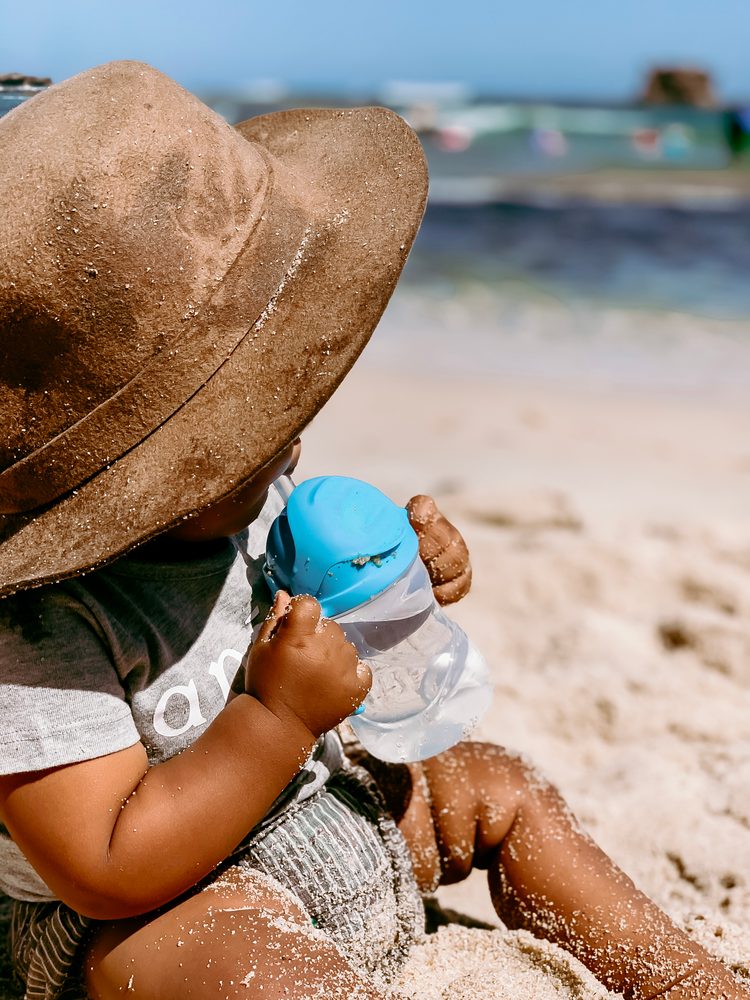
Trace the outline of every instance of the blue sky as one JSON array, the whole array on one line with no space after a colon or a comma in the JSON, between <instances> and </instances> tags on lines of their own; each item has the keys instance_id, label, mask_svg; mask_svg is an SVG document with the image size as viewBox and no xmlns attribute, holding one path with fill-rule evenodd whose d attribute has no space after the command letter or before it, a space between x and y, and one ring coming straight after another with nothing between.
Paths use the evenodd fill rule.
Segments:
<instances>
[{"instance_id":1,"label":"blue sky","mask_svg":"<svg viewBox=\"0 0 750 1000\"><path fill-rule=\"evenodd\" d=\"M127 0L0 0L0 71L14 70L63 78L89 66L114 58L137 58L150 62L191 89L244 84L259 78L275 78L308 88L333 86L366 90L386 80L464 81L477 91L515 95L625 99L638 90L645 69L654 62L685 62L701 65L714 72L721 95L728 99L750 98L750 0L518 0L512 4L497 0L274 0L262 4L254 0Z\"/></svg>"}]
</instances>

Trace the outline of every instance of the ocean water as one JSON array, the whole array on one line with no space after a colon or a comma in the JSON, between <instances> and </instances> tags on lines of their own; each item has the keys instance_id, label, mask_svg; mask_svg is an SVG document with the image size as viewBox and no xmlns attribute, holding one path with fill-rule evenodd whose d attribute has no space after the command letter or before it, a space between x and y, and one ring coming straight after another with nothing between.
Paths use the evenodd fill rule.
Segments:
<instances>
[{"instance_id":1,"label":"ocean water","mask_svg":"<svg viewBox=\"0 0 750 1000\"><path fill-rule=\"evenodd\" d=\"M590 109L479 105L440 115L421 134L432 176L432 193L425 220L399 286L369 353L374 362L400 366L417 363L440 371L588 380L600 385L627 384L746 391L750 386L750 202L735 198L716 208L684 198L679 207L623 202L612 204L582 200L541 205L497 201L497 180L572 172L591 176L595 186L597 168L626 169L629 184L656 174L678 186L682 168L699 169L721 186L730 157L722 114L688 109ZM215 103L231 122L271 108L247 105L238 99ZM645 127L655 144L645 147L636 140ZM518 119L512 128L494 119L499 115Z\"/></svg>"},{"instance_id":2,"label":"ocean water","mask_svg":"<svg viewBox=\"0 0 750 1000\"><path fill-rule=\"evenodd\" d=\"M607 388L615 386L732 392L750 400L750 205L723 210L687 209L625 204L607 205L572 203L549 207L503 204L466 206L430 205L399 287L368 352L373 364L392 367L417 365L435 372L565 380Z\"/></svg>"},{"instance_id":3,"label":"ocean water","mask_svg":"<svg viewBox=\"0 0 750 1000\"><path fill-rule=\"evenodd\" d=\"M481 283L489 289L525 285L529 294L582 300L625 307L677 311L702 316L728 319L750 318L750 205L738 205L722 210L672 208L648 205L572 203L550 207L504 204L470 206L430 204L403 279L413 285L461 288L467 284Z\"/></svg>"}]
</instances>

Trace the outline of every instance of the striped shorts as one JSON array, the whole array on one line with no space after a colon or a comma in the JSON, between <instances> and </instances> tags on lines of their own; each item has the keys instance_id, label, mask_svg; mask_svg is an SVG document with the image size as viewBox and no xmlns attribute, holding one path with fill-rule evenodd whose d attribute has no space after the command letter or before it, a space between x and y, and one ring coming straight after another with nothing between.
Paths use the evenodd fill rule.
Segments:
<instances>
[{"instance_id":1,"label":"striped shorts","mask_svg":"<svg viewBox=\"0 0 750 1000\"><path fill-rule=\"evenodd\" d=\"M299 898L315 926L328 935L355 968L385 984L399 968L411 945L424 935L424 909L413 874L409 851L399 830L387 812L376 784L367 771L348 762L331 776L323 788L305 801L297 802L252 833L210 880L220 877L226 867L235 865L266 874ZM62 903L15 903L11 928L11 947L15 968L25 985L25 1000L83 1000L86 995L80 971L81 953L95 921L79 915Z\"/></svg>"}]
</instances>

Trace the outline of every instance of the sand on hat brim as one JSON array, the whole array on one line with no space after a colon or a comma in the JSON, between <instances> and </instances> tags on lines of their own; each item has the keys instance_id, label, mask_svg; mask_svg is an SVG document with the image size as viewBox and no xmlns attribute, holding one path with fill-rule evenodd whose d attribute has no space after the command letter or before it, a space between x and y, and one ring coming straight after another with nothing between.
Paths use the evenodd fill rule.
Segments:
<instances>
[{"instance_id":1,"label":"sand on hat brim","mask_svg":"<svg viewBox=\"0 0 750 1000\"><path fill-rule=\"evenodd\" d=\"M0 516L0 596L78 575L105 564L226 495L267 464L300 433L340 383L364 347L388 302L420 223L427 195L427 176L423 153L415 135L399 117L382 107L346 110L293 110L261 116L236 126L242 136L267 150L320 194L320 211L308 241L249 335L211 378L179 410L138 445L58 501L30 513Z\"/></svg>"}]
</instances>

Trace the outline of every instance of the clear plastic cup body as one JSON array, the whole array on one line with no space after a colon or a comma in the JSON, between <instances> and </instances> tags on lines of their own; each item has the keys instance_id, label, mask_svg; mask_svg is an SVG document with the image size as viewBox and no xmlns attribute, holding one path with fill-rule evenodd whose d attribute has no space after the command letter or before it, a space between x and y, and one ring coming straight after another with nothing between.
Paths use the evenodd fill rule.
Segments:
<instances>
[{"instance_id":1,"label":"clear plastic cup body","mask_svg":"<svg viewBox=\"0 0 750 1000\"><path fill-rule=\"evenodd\" d=\"M426 568L417 558L407 572L380 595L335 619L372 669L373 683L362 713L349 719L364 748L380 759L397 762L425 759L453 746L468 734L489 706L492 694L486 663L459 626L444 614L435 601Z\"/></svg>"}]
</instances>

